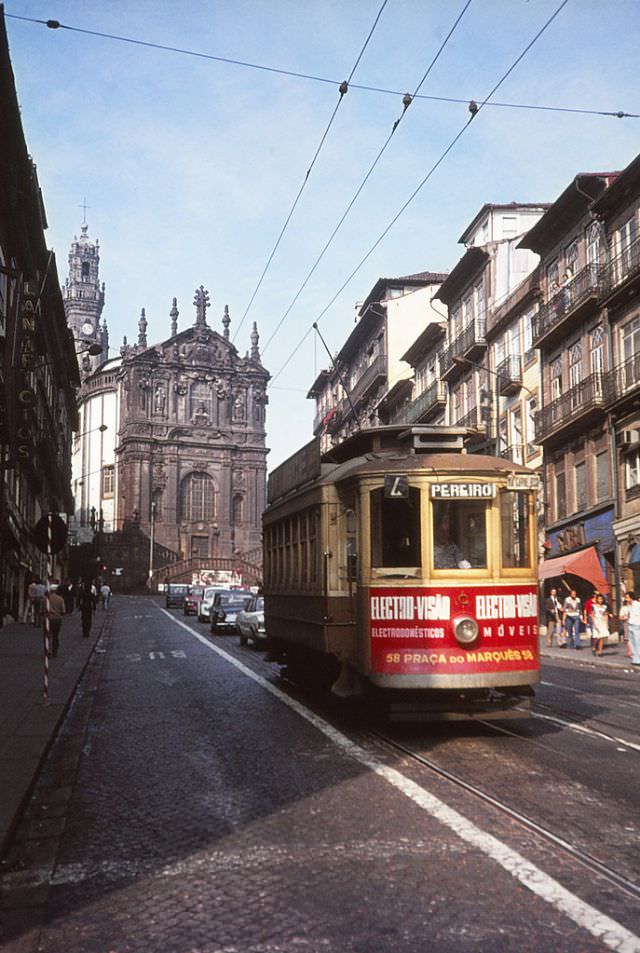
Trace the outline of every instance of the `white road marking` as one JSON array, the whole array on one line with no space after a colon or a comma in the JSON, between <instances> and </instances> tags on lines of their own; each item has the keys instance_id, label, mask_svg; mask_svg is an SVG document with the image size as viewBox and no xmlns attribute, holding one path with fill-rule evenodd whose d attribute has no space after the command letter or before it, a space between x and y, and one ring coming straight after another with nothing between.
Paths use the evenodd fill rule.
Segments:
<instances>
[{"instance_id":1,"label":"white road marking","mask_svg":"<svg viewBox=\"0 0 640 953\"><path fill-rule=\"evenodd\" d=\"M532 717L548 721L568 728L571 730L603 739L613 744L622 745L633 750L640 751L640 745L628 741L611 735L606 734L579 724L567 721L558 717L546 715L538 712L531 712Z\"/></svg>"},{"instance_id":2,"label":"white road marking","mask_svg":"<svg viewBox=\"0 0 640 953\"><path fill-rule=\"evenodd\" d=\"M582 900L516 851L481 829L472 822L395 769L388 767L316 714L310 711L232 656L165 610L161 609L174 623L181 626L193 637L290 708L320 731L345 753L382 778L468 843L492 859L532 892L564 914L616 953L640 953L640 938L614 920Z\"/></svg>"},{"instance_id":3,"label":"white road marking","mask_svg":"<svg viewBox=\"0 0 640 953\"><path fill-rule=\"evenodd\" d=\"M540 684L546 687L552 687L560 689L566 691L578 694L584 694L583 690L578 690L567 686L559 685L549 682L545 681L541 681Z\"/></svg>"}]
</instances>

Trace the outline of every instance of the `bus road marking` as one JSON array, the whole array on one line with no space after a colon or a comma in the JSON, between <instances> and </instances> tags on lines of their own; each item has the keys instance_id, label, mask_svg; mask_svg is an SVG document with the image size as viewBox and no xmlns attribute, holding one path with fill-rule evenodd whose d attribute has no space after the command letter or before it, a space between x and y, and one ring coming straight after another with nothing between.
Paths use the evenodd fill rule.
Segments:
<instances>
[{"instance_id":1,"label":"bus road marking","mask_svg":"<svg viewBox=\"0 0 640 953\"><path fill-rule=\"evenodd\" d=\"M173 622L183 628L204 646L256 683L311 724L346 754L382 778L463 840L489 857L533 893L551 905L616 953L640 953L640 938L621 924L584 901L515 850L485 831L397 770L386 765L320 717L286 694L215 644L164 609L159 607Z\"/></svg>"}]
</instances>

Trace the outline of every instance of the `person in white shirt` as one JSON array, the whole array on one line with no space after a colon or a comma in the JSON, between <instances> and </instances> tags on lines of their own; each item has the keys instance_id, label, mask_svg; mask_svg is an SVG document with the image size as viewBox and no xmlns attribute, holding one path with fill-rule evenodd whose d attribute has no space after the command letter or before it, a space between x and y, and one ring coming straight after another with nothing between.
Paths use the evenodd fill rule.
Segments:
<instances>
[{"instance_id":1,"label":"person in white shirt","mask_svg":"<svg viewBox=\"0 0 640 953\"><path fill-rule=\"evenodd\" d=\"M580 623L585 621L583 612L581 599L577 595L577 591L573 589L568 597L565 598L563 606L563 622L566 632L566 643L569 648L573 647L577 650L581 649L580 642Z\"/></svg>"},{"instance_id":2,"label":"person in white shirt","mask_svg":"<svg viewBox=\"0 0 640 953\"><path fill-rule=\"evenodd\" d=\"M632 600L629 606L628 627L628 637L631 650L631 664L635 667L640 667L640 595L633 593L629 593Z\"/></svg>"}]
</instances>

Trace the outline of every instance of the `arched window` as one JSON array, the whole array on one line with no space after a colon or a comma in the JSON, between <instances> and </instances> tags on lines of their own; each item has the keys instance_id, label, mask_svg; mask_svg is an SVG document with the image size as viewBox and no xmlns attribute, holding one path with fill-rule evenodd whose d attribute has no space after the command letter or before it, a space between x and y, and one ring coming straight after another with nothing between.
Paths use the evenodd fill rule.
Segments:
<instances>
[{"instance_id":1,"label":"arched window","mask_svg":"<svg viewBox=\"0 0 640 953\"><path fill-rule=\"evenodd\" d=\"M242 522L243 516L243 498L240 494L236 494L233 498L233 522L237 524Z\"/></svg>"},{"instance_id":2,"label":"arched window","mask_svg":"<svg viewBox=\"0 0 640 953\"><path fill-rule=\"evenodd\" d=\"M88 261L84 261L81 265L81 276L83 280L90 277L90 265Z\"/></svg>"},{"instance_id":3,"label":"arched window","mask_svg":"<svg viewBox=\"0 0 640 953\"><path fill-rule=\"evenodd\" d=\"M216 506L216 494L214 481L208 474L201 472L194 472L185 477L181 484L180 501L180 520L187 522L209 522L214 519Z\"/></svg>"},{"instance_id":4,"label":"arched window","mask_svg":"<svg viewBox=\"0 0 640 953\"><path fill-rule=\"evenodd\" d=\"M576 342L569 350L569 384L572 388L578 385L583 380L582 353L582 347L581 342Z\"/></svg>"}]
</instances>

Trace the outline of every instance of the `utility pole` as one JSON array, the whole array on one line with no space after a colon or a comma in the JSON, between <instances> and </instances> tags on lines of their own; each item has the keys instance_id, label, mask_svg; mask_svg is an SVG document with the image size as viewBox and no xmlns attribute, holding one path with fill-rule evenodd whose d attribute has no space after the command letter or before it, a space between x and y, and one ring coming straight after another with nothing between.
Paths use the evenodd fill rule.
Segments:
<instances>
[{"instance_id":1,"label":"utility pole","mask_svg":"<svg viewBox=\"0 0 640 953\"><path fill-rule=\"evenodd\" d=\"M156 509L157 505L155 501L151 501L151 508L150 533L149 573L148 578L148 587L150 591L152 587L154 555L155 525Z\"/></svg>"}]
</instances>

